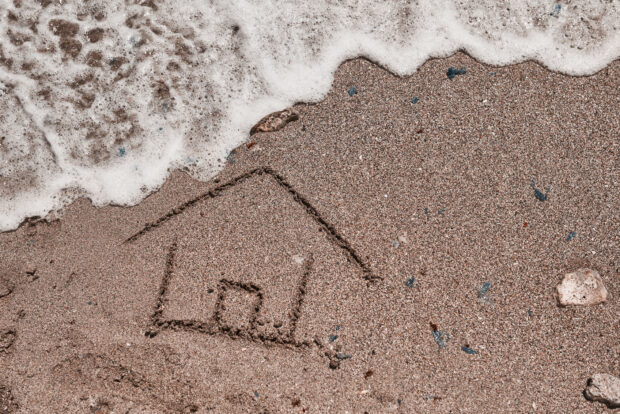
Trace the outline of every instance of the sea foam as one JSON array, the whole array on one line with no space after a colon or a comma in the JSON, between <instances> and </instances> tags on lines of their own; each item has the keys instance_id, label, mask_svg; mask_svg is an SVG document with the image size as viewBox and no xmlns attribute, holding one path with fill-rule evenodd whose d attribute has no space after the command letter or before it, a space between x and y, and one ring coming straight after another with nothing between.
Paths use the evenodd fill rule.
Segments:
<instances>
[{"instance_id":1,"label":"sea foam","mask_svg":"<svg viewBox=\"0 0 620 414\"><path fill-rule=\"evenodd\" d=\"M620 3L616 0L550 2L546 1L356 1L138 0L0 0L0 231L15 229L27 216L42 216L60 209L78 197L88 197L97 206L108 204L133 205L160 186L172 170L185 167L197 179L209 179L221 168L228 153L246 139L253 124L267 114L300 101L318 101L328 92L337 66L350 57L365 56L399 75L410 75L430 57L447 56L461 49L487 64L502 65L532 59L555 71L573 75L593 74L620 56Z\"/></svg>"}]
</instances>

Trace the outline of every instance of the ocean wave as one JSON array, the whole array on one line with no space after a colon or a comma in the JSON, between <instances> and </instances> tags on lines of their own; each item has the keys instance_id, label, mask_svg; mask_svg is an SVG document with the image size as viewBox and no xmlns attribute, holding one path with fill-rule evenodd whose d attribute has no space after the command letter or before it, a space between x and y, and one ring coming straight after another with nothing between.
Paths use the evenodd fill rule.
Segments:
<instances>
[{"instance_id":1,"label":"ocean wave","mask_svg":"<svg viewBox=\"0 0 620 414\"><path fill-rule=\"evenodd\" d=\"M170 172L181 167L198 179L207 180L220 170L229 151L244 141L255 122L267 114L301 101L314 102L322 99L329 90L336 68L345 60L363 55L399 75L410 75L430 57L443 57L462 49L482 62L499 66L534 59L550 69L572 75L588 75L603 68L620 55L620 2L611 0L577 2L529 1L318 1L227 1L101 0L79 1L55 0L0 0L0 232L16 228L25 218L55 212L78 197L87 197L97 206L108 204L133 205L161 186Z\"/></svg>"}]
</instances>

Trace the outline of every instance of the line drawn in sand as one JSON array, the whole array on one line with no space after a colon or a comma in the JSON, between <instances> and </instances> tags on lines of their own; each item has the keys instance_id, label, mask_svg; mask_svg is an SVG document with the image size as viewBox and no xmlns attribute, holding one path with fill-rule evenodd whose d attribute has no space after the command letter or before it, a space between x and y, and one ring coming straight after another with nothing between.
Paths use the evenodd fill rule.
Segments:
<instances>
[{"instance_id":1,"label":"line drawn in sand","mask_svg":"<svg viewBox=\"0 0 620 414\"><path fill-rule=\"evenodd\" d=\"M223 277L217 281L217 294L213 311L209 316L200 320L192 319L169 319L164 316L164 309L169 298L170 284L175 277L175 273L178 245L175 239L168 249L164 273L158 294L154 312L151 316L151 325L145 335L152 338L163 330L196 332L208 335L219 335L246 340L265 346L281 346L289 349L304 350L314 349L329 359L329 367L333 369L338 368L343 360L351 357L347 354L342 354L334 351L319 339L307 340L296 340L297 323L301 315L309 278L314 264L312 252L304 259L303 273L296 284L292 303L285 316L288 320L284 329L268 333L260 329L261 321L259 317L265 298L265 293L262 287L252 283L243 283ZM304 212L313 219L330 242L345 254L348 261L359 268L368 285L382 279L373 274L361 257L339 233L318 212L315 208L288 183L284 178L268 167L261 167L239 176L175 208L152 223L147 224L139 231L127 239L125 243L131 243L202 201L219 197L227 190L252 178L262 176L271 177L279 187L283 188L293 201L302 207ZM242 316L236 315L241 307L245 309Z\"/></svg>"}]
</instances>

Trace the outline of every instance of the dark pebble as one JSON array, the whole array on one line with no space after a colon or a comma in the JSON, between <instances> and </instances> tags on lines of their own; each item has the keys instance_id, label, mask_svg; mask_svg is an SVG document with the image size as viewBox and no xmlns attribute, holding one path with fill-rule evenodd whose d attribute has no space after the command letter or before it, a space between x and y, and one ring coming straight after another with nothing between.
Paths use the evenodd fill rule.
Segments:
<instances>
[{"instance_id":1,"label":"dark pebble","mask_svg":"<svg viewBox=\"0 0 620 414\"><path fill-rule=\"evenodd\" d=\"M457 68L449 67L449 68L446 74L449 79L453 79L454 77L458 75L462 75L466 74L466 69L464 68Z\"/></svg>"},{"instance_id":2,"label":"dark pebble","mask_svg":"<svg viewBox=\"0 0 620 414\"><path fill-rule=\"evenodd\" d=\"M471 355L478 354L478 351L475 350L471 348L466 346L462 346L461 349L463 351L466 353Z\"/></svg>"},{"instance_id":3,"label":"dark pebble","mask_svg":"<svg viewBox=\"0 0 620 414\"><path fill-rule=\"evenodd\" d=\"M546 193L542 193L540 190L535 187L535 183L533 179L531 185L531 186L534 191L534 194L537 199L542 202L547 201L548 197L549 188L546 188Z\"/></svg>"}]
</instances>

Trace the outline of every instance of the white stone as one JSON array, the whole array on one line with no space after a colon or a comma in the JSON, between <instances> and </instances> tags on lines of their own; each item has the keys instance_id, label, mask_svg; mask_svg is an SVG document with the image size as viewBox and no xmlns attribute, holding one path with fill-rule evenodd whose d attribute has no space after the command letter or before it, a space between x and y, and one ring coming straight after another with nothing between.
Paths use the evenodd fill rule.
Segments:
<instances>
[{"instance_id":1,"label":"white stone","mask_svg":"<svg viewBox=\"0 0 620 414\"><path fill-rule=\"evenodd\" d=\"M620 378L614 376L609 374L596 374L588 380L586 389L584 391L586 398L592 401L596 401L604 403L610 408L620 408Z\"/></svg>"},{"instance_id":2,"label":"white stone","mask_svg":"<svg viewBox=\"0 0 620 414\"><path fill-rule=\"evenodd\" d=\"M564 278L557 288L559 302L561 306L574 305L594 305L602 303L606 301L608 296L608 292L603 283L603 281L597 271L589 269L580 269L574 272L566 274Z\"/></svg>"}]
</instances>

